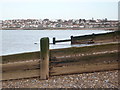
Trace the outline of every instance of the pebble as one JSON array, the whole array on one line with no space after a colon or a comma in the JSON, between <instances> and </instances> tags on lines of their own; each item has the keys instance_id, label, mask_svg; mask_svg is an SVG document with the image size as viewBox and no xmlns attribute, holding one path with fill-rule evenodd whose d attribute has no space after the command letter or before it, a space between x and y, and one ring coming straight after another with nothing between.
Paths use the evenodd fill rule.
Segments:
<instances>
[{"instance_id":1,"label":"pebble","mask_svg":"<svg viewBox=\"0 0 120 90\"><path fill-rule=\"evenodd\" d=\"M2 88L118 88L119 84L118 86L118 70L113 70L115 71L109 71L99 72L89 73L77 74L69 75L53 76L51 77L47 80L39 80L39 78L23 79L19 80L3 81L2 84Z\"/></svg>"}]
</instances>

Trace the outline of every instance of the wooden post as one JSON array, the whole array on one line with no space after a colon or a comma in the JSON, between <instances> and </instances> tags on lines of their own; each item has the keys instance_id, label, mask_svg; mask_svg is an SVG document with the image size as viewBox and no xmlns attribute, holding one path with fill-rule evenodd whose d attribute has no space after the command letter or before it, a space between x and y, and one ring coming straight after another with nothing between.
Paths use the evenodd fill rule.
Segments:
<instances>
[{"instance_id":1,"label":"wooden post","mask_svg":"<svg viewBox=\"0 0 120 90\"><path fill-rule=\"evenodd\" d=\"M41 51L40 49L41 52L40 57L41 57L40 70L40 79L48 79L49 77L49 38L47 37L43 38L41 38L40 43L40 47Z\"/></svg>"},{"instance_id":2,"label":"wooden post","mask_svg":"<svg viewBox=\"0 0 120 90\"><path fill-rule=\"evenodd\" d=\"M53 44L55 44L55 36L53 39Z\"/></svg>"},{"instance_id":3,"label":"wooden post","mask_svg":"<svg viewBox=\"0 0 120 90\"><path fill-rule=\"evenodd\" d=\"M71 36L71 44L73 44L73 36Z\"/></svg>"},{"instance_id":4,"label":"wooden post","mask_svg":"<svg viewBox=\"0 0 120 90\"><path fill-rule=\"evenodd\" d=\"M93 32L92 36L92 40L96 39L95 38L95 34Z\"/></svg>"}]
</instances>

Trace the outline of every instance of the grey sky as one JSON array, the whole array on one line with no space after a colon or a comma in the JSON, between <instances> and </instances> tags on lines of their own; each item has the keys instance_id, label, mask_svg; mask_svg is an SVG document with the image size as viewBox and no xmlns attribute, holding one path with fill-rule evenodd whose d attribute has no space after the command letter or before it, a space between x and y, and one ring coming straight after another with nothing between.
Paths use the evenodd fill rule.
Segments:
<instances>
[{"instance_id":1,"label":"grey sky","mask_svg":"<svg viewBox=\"0 0 120 90\"><path fill-rule=\"evenodd\" d=\"M0 4L1 14L0 15L0 19L25 19L29 18L34 19L42 19L46 18L53 19L60 19L58 18L65 19L78 19L80 18L91 19L92 17L96 19L102 19L106 18L111 19L118 19L118 0L84 0L2 0Z\"/></svg>"}]
</instances>

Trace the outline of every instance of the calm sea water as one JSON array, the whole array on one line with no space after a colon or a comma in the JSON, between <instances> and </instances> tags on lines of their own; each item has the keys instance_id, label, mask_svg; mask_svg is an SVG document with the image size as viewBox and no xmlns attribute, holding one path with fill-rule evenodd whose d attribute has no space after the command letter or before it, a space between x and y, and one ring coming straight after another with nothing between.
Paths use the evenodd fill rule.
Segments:
<instances>
[{"instance_id":1,"label":"calm sea water","mask_svg":"<svg viewBox=\"0 0 120 90\"><path fill-rule=\"evenodd\" d=\"M15 54L20 53L29 52L38 51L40 50L40 46L39 43L40 45L39 41L40 43L40 38L45 37L49 37L50 41L51 44L52 42L52 38L55 37L56 37L57 40L65 39L69 39L71 35L72 36L77 36L89 34L96 33L94 34L101 33L109 32L111 31L97 30L2 30L1 32L0 30L0 35L2 35L2 39L0 39L1 43L0 49L2 46L2 52L1 51L0 56L3 55ZM57 43L56 45L50 44L50 49L63 48L76 46L74 45L70 45L70 42L66 42L64 43ZM82 46L81 44L80 46ZM36 43L38 44L35 44Z\"/></svg>"}]
</instances>

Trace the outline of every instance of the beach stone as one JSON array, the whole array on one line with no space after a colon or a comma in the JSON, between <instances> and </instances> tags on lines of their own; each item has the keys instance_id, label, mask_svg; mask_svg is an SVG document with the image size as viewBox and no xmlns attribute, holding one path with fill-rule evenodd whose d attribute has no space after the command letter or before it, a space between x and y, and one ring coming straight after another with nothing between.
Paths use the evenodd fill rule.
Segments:
<instances>
[{"instance_id":1,"label":"beach stone","mask_svg":"<svg viewBox=\"0 0 120 90\"><path fill-rule=\"evenodd\" d=\"M20 80L4 81L1 83L3 84L2 87L7 88L31 88L29 87L34 88L118 88L119 84L118 86L118 70L116 70L112 71L98 72L90 73L76 74L70 75L54 76L50 77L48 80L39 80L39 78L23 79Z\"/></svg>"}]
</instances>

